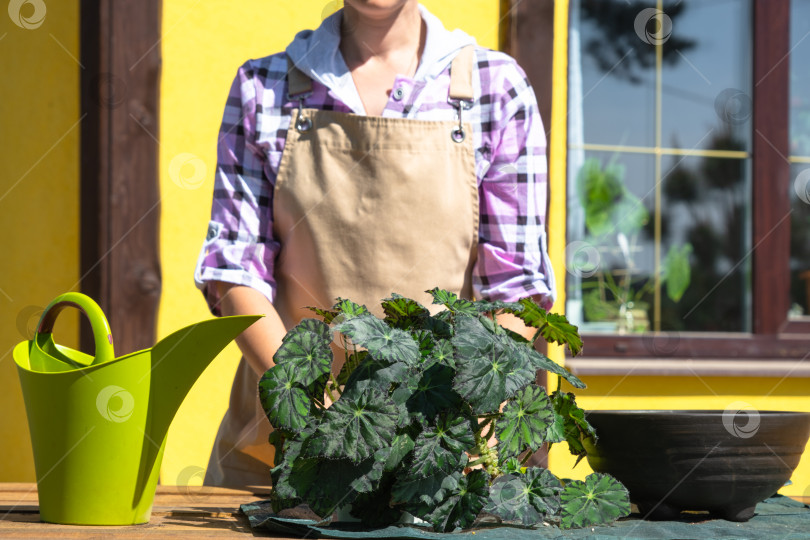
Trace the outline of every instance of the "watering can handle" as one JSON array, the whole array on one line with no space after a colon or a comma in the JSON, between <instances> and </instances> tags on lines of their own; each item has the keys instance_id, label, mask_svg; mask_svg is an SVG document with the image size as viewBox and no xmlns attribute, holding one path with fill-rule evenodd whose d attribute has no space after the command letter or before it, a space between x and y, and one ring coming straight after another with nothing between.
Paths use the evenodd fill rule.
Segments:
<instances>
[{"instance_id":1,"label":"watering can handle","mask_svg":"<svg viewBox=\"0 0 810 540\"><path fill-rule=\"evenodd\" d=\"M113 360L115 356L114 352L113 341L109 324L100 306L91 298L81 293L75 292L69 292L59 296L52 301L44 311L37 327L37 334L52 334L56 318L65 307L74 307L80 310L88 319L91 325L94 337L95 347L95 358L92 364L98 364Z\"/></svg>"}]
</instances>

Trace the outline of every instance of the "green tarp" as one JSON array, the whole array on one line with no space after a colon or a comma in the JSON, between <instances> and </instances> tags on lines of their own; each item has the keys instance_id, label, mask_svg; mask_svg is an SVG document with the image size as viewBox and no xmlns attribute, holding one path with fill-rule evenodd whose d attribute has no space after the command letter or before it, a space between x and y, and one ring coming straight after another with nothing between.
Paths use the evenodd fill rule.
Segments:
<instances>
[{"instance_id":1,"label":"green tarp","mask_svg":"<svg viewBox=\"0 0 810 540\"><path fill-rule=\"evenodd\" d=\"M554 526L543 525L530 529L494 523L481 523L480 527L452 533L435 533L428 528L411 525L390 526L382 529L364 529L355 523L334 523L326 524L304 519L283 518L272 513L269 501L241 505L241 509L248 516L252 529L274 533L311 538L375 538L492 540L557 539L605 540L612 539L636 540L659 539L709 539L716 540L737 539L810 540L810 507L786 497L776 496L758 504L755 517L744 523L731 522L719 519L708 519L708 514L684 513L678 521L643 521L637 513L610 525L571 530L562 530Z\"/></svg>"}]
</instances>

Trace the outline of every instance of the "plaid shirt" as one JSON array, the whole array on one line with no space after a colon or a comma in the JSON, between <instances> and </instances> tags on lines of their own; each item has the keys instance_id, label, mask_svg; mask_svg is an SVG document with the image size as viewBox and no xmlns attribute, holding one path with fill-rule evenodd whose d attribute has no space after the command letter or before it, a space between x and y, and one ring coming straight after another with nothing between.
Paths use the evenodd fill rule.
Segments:
<instances>
[{"instance_id":1,"label":"plaid shirt","mask_svg":"<svg viewBox=\"0 0 810 540\"><path fill-rule=\"evenodd\" d=\"M525 75L513 59L502 53L477 47L473 74L475 99L472 109L464 111L464 121L472 123L480 212L478 258L473 270L473 291L478 299L512 301L531 295L540 295L547 309L554 301L554 275L546 252L545 215L547 196L547 171L545 135L534 93ZM227 100L219 136L218 157L211 220L194 279L205 294L213 312L217 313L216 287L207 287L207 282L216 280L254 287L272 301L275 293L274 262L281 246L273 235L273 189L292 113L299 104L288 99L286 81L287 53L282 53L246 62L238 71ZM420 66L414 79L398 76L382 117L427 120L457 120L456 109L448 103L449 59L444 66ZM305 100L305 107L361 114L365 114L353 88L336 91L313 76L313 93ZM423 11L428 24L427 50L444 29ZM336 48L334 43L320 45ZM347 71L340 75L345 82Z\"/></svg>"}]
</instances>

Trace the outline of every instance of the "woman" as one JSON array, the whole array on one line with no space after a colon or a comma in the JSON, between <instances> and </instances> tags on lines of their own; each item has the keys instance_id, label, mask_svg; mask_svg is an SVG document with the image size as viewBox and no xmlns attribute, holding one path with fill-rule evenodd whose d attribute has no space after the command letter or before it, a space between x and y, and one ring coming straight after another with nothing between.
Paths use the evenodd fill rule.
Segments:
<instances>
[{"instance_id":1,"label":"woman","mask_svg":"<svg viewBox=\"0 0 810 540\"><path fill-rule=\"evenodd\" d=\"M553 275L545 250L546 165L544 132L533 93L522 71L508 55L476 47L473 39L459 30L451 32L414 0L345 0L345 8L325 20L317 30L300 32L283 53L248 62L240 68L227 101L220 138L212 217L195 278L215 314L263 313L267 315L236 340L244 356L234 382L229 409L219 431L206 478L208 484L233 486L267 484L273 449L267 442L269 427L257 399L257 378L273 365L272 357L287 330L311 313L304 306L331 306L339 296L373 306L393 292L428 301L423 291L438 286L467 297L512 301L529 295L547 308L553 301ZM505 323L528 334L516 317Z\"/></svg>"}]
</instances>

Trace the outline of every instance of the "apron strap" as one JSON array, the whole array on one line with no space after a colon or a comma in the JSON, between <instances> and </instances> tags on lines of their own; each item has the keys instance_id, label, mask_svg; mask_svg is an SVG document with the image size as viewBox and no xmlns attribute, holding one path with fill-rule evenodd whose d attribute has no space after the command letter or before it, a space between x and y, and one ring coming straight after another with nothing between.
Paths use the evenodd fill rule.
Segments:
<instances>
[{"instance_id":1,"label":"apron strap","mask_svg":"<svg viewBox=\"0 0 810 540\"><path fill-rule=\"evenodd\" d=\"M288 69L287 73L288 87L288 98L292 100L297 99L299 103L297 115L295 117L295 129L302 133L310 130L312 126L311 120L304 115L304 100L312 94L312 79L299 70L288 56Z\"/></svg>"},{"instance_id":2,"label":"apron strap","mask_svg":"<svg viewBox=\"0 0 810 540\"><path fill-rule=\"evenodd\" d=\"M451 76L449 94L450 100L467 101L474 101L473 82L473 71L474 49L474 45L467 45L456 56L452 62L450 74Z\"/></svg>"},{"instance_id":3,"label":"apron strap","mask_svg":"<svg viewBox=\"0 0 810 540\"><path fill-rule=\"evenodd\" d=\"M288 69L287 73L288 85L288 94L290 98L302 98L309 94L312 92L312 80L295 66L292 60L288 56Z\"/></svg>"}]
</instances>

